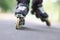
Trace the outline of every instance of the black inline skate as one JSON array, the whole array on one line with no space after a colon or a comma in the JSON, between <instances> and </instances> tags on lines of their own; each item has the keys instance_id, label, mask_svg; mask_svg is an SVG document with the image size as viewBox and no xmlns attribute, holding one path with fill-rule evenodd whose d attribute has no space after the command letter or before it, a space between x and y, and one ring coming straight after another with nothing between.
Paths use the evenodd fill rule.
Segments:
<instances>
[{"instance_id":1,"label":"black inline skate","mask_svg":"<svg viewBox=\"0 0 60 40\"><path fill-rule=\"evenodd\" d=\"M24 19L27 14L29 9L28 8L27 4L19 3L16 8L15 14L17 18L16 21L16 29L19 29L24 26L25 22L25 19Z\"/></svg>"}]
</instances>

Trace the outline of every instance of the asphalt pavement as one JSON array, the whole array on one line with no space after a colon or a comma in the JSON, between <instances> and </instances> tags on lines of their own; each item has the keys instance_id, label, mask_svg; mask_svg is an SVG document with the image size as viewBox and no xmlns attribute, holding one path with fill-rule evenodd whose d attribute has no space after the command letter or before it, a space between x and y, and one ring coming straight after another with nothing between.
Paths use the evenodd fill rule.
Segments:
<instances>
[{"instance_id":1,"label":"asphalt pavement","mask_svg":"<svg viewBox=\"0 0 60 40\"><path fill-rule=\"evenodd\" d=\"M32 15L31 17L31 15L29 16L30 15L26 16L25 20L26 20L24 27L20 28L22 29L16 30L16 16L15 18L14 14L1 14L0 17L0 40L60 40L60 23L50 23L53 24L49 27L44 23L40 21L42 20L35 18L36 17Z\"/></svg>"}]
</instances>

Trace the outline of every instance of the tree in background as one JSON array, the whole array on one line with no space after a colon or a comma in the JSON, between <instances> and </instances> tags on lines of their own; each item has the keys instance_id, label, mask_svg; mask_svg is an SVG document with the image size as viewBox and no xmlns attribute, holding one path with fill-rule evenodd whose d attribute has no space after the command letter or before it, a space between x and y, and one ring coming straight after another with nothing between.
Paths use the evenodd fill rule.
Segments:
<instances>
[{"instance_id":1,"label":"tree in background","mask_svg":"<svg viewBox=\"0 0 60 40\"><path fill-rule=\"evenodd\" d=\"M15 0L0 0L0 8L4 11L12 10L12 9L15 5L16 4Z\"/></svg>"}]
</instances>

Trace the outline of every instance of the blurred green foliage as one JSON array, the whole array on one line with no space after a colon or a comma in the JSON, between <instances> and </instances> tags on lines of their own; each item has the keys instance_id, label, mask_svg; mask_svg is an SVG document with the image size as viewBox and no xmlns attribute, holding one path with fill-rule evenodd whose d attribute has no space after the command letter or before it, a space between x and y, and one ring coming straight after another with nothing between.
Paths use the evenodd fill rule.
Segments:
<instances>
[{"instance_id":1,"label":"blurred green foliage","mask_svg":"<svg viewBox=\"0 0 60 40\"><path fill-rule=\"evenodd\" d=\"M53 14L58 14L56 17L58 16L58 20L60 20L60 0L56 0L58 1L54 0L55 1L57 2L51 2L52 0L46 0L48 1L44 3L43 1L43 6L45 10L49 15L51 14L52 15L53 12ZM0 8L1 10L7 12L5 11L10 11L14 10L14 9L16 6L16 0L0 0ZM29 8L31 12L32 1L34 0L30 0L31 2L30 3L30 7ZM51 18L53 17L51 15ZM54 16L55 16L56 15L54 15ZM50 13L50 14L49 14L49 13Z\"/></svg>"},{"instance_id":2,"label":"blurred green foliage","mask_svg":"<svg viewBox=\"0 0 60 40\"><path fill-rule=\"evenodd\" d=\"M15 0L0 0L0 9L1 7L3 11L12 10L13 7L15 6L16 2Z\"/></svg>"},{"instance_id":3,"label":"blurred green foliage","mask_svg":"<svg viewBox=\"0 0 60 40\"><path fill-rule=\"evenodd\" d=\"M0 0L0 8L1 6L2 10L7 11L8 10L12 10L16 5L16 0ZM54 9L55 13L57 11L58 13L58 9L60 8L60 0L57 0L59 1L54 3L50 2L52 0L48 0L45 4L44 2L44 5L43 5L46 11L53 11ZM32 1L32 0L29 1L31 1L30 3L30 7L31 9Z\"/></svg>"}]
</instances>

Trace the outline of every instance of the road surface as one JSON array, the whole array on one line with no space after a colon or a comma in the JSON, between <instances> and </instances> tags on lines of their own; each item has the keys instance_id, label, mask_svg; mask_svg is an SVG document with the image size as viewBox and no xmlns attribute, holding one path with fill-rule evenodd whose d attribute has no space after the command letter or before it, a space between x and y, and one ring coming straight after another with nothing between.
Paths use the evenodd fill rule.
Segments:
<instances>
[{"instance_id":1,"label":"road surface","mask_svg":"<svg viewBox=\"0 0 60 40\"><path fill-rule=\"evenodd\" d=\"M40 21L41 20L34 18L36 17L29 15L31 16L26 16L25 21L26 19L26 24L24 25L25 26L20 29L21 30L17 30L15 29L16 25L16 17L12 14L0 14L0 40L60 40L60 26L59 28L60 24L58 23L56 24L54 23L53 22L50 28L47 26L46 25L46 24Z\"/></svg>"}]
</instances>

